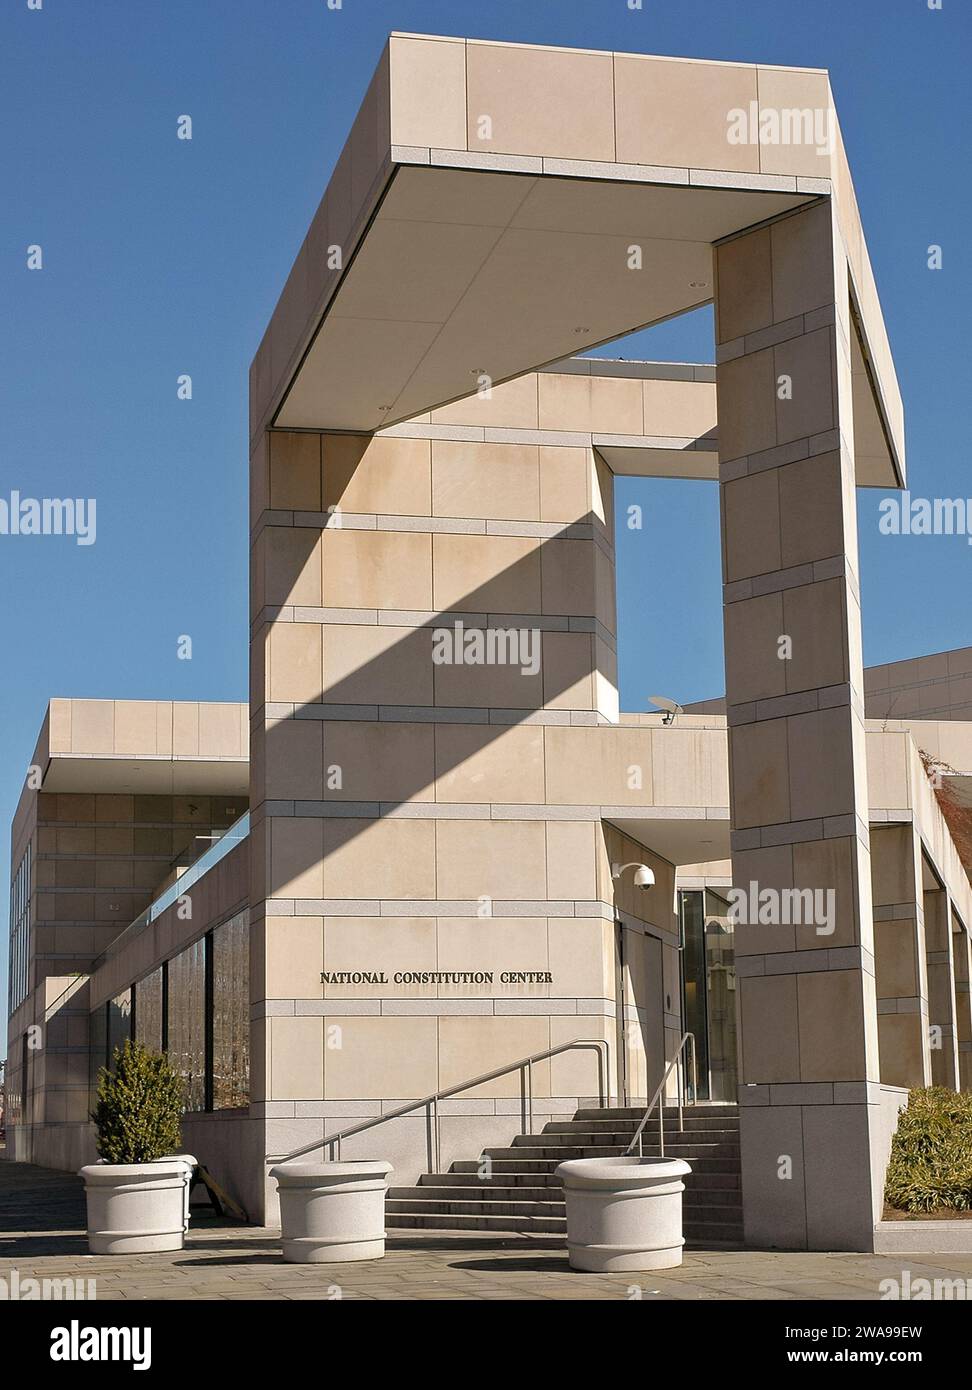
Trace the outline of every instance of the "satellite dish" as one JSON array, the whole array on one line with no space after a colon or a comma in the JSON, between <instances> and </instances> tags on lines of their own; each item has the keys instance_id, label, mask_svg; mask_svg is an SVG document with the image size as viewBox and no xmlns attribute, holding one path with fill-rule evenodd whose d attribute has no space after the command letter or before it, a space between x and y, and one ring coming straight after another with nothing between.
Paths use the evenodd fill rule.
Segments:
<instances>
[{"instance_id":1,"label":"satellite dish","mask_svg":"<svg viewBox=\"0 0 972 1390\"><path fill-rule=\"evenodd\" d=\"M662 695L653 695L649 697L650 702L660 709L666 712L662 722L666 725L671 725L679 713L683 713L683 707L675 701Z\"/></svg>"}]
</instances>

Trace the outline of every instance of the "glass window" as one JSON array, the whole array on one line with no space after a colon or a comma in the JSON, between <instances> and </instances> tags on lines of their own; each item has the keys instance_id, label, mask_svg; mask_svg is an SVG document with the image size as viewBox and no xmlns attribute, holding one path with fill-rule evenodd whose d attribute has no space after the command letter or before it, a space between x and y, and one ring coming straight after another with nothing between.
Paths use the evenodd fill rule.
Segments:
<instances>
[{"instance_id":1,"label":"glass window","mask_svg":"<svg viewBox=\"0 0 972 1390\"><path fill-rule=\"evenodd\" d=\"M681 911L683 1015L683 1029L693 1035L696 1050L698 1098L709 1099L709 1072L705 950L704 899L702 891L684 891L680 895Z\"/></svg>"},{"instance_id":2,"label":"glass window","mask_svg":"<svg viewBox=\"0 0 972 1390\"><path fill-rule=\"evenodd\" d=\"M21 1049L21 1064L19 1078L19 1093L16 1097L17 1107L15 1118L10 1122L24 1125L30 1122L30 1052L28 1035L26 1031L22 1036Z\"/></svg>"},{"instance_id":3,"label":"glass window","mask_svg":"<svg viewBox=\"0 0 972 1390\"><path fill-rule=\"evenodd\" d=\"M708 889L684 891L679 895L681 903L683 1010L684 1029L695 1038L699 1097L715 1101L735 1101L737 1088L736 1061L734 932L728 903L721 895Z\"/></svg>"},{"instance_id":4,"label":"glass window","mask_svg":"<svg viewBox=\"0 0 972 1390\"><path fill-rule=\"evenodd\" d=\"M708 1007L708 1062L710 1073L710 1099L736 1103L737 1097L736 1059L737 1055L735 1002L736 984L734 944L734 928L728 902L710 890L705 891L705 948Z\"/></svg>"},{"instance_id":5,"label":"glass window","mask_svg":"<svg viewBox=\"0 0 972 1390\"><path fill-rule=\"evenodd\" d=\"M132 986L128 988L107 1003L107 1065L113 1069L115 1050L132 1037L132 1009L133 995Z\"/></svg>"},{"instance_id":6,"label":"glass window","mask_svg":"<svg viewBox=\"0 0 972 1390\"><path fill-rule=\"evenodd\" d=\"M9 928L9 974L8 979L9 1011L13 1012L24 1000L28 991L30 943L29 937L31 882L31 847L29 842L11 885Z\"/></svg>"},{"instance_id":7,"label":"glass window","mask_svg":"<svg viewBox=\"0 0 972 1390\"><path fill-rule=\"evenodd\" d=\"M167 1020L167 1049L173 1068L184 1077L186 1109L192 1111L204 1110L206 1106L206 994L205 941L201 939L168 961Z\"/></svg>"},{"instance_id":8,"label":"glass window","mask_svg":"<svg viewBox=\"0 0 972 1390\"><path fill-rule=\"evenodd\" d=\"M89 1108L93 1110L97 1102L97 1094L100 1070L107 1062L107 1029L108 1005L101 1005L90 1014L89 1053L90 1070L89 1075Z\"/></svg>"},{"instance_id":9,"label":"glass window","mask_svg":"<svg viewBox=\"0 0 972 1390\"><path fill-rule=\"evenodd\" d=\"M214 1110L246 1106L249 1099L249 945L248 912L244 910L212 932L213 1040L212 1105Z\"/></svg>"},{"instance_id":10,"label":"glass window","mask_svg":"<svg viewBox=\"0 0 972 1390\"><path fill-rule=\"evenodd\" d=\"M135 1039L153 1052L160 1052L163 1047L162 1012L163 997L162 992L162 968L161 966L134 986L135 998L135 1029L134 1033Z\"/></svg>"}]
</instances>

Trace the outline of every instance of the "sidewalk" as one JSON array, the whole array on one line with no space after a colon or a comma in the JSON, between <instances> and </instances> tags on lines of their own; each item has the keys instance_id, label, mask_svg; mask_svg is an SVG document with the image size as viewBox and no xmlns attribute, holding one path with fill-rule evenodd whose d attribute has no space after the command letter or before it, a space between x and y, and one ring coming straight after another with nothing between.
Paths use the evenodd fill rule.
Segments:
<instances>
[{"instance_id":1,"label":"sidewalk","mask_svg":"<svg viewBox=\"0 0 972 1390\"><path fill-rule=\"evenodd\" d=\"M195 1214L184 1251L132 1257L89 1256L85 1235L83 1186L77 1176L0 1160L0 1276L10 1289L14 1270L22 1283L29 1278L95 1280L97 1300L322 1300L340 1298L375 1300L613 1300L639 1298L662 1300L881 1300L881 1279L901 1280L906 1269L914 1279L972 1279L972 1256L911 1256L743 1251L689 1250L680 1269L635 1275L592 1275L572 1272L558 1237L497 1236L463 1232L391 1232L384 1260L351 1264L304 1266L284 1263L274 1231L231 1224L207 1214Z\"/></svg>"}]
</instances>

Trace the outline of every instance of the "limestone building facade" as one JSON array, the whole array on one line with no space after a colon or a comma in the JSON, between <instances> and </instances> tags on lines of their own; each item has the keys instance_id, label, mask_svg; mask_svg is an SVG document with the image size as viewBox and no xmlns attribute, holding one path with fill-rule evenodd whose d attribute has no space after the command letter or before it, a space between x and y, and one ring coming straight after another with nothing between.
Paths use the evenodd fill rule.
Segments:
<instances>
[{"instance_id":1,"label":"limestone building facade","mask_svg":"<svg viewBox=\"0 0 972 1390\"><path fill-rule=\"evenodd\" d=\"M826 72L393 34L254 361L250 382L251 688L247 707L53 701L14 828L14 989L9 1036L12 1155L79 1163L91 1141L84 1117L89 1073L128 1032L178 1053L194 1098L185 1137L260 1221L275 1218L268 1161L495 1071L503 1075L434 1101L438 1167L509 1141L523 1118L526 1057L534 1119L565 1119L600 1096L621 1107L647 1102L689 1032L697 1049L693 1101L739 1105L744 1238L786 1248L871 1249L889 1143L908 1086L970 1084L969 849L961 824L972 751L969 651L863 672L855 488L905 485L903 409ZM722 521L726 700L670 715L619 710L613 483L621 474L717 481ZM627 362L582 356L591 347L711 301L717 314L714 365ZM404 1181L430 1169L429 1106L346 1136L344 1156L389 1157ZM826 114L828 144L732 141L729 112ZM729 912L739 889L752 901L824 904L809 921Z\"/></svg>"}]
</instances>

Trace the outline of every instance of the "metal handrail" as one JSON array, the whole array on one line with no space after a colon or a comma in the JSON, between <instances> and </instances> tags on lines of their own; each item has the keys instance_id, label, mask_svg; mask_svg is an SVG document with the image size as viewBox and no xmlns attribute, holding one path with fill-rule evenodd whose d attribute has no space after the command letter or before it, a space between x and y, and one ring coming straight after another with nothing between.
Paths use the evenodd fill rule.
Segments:
<instances>
[{"instance_id":1,"label":"metal handrail","mask_svg":"<svg viewBox=\"0 0 972 1390\"><path fill-rule=\"evenodd\" d=\"M595 1049L598 1060L598 1095L600 1106L606 1105L608 1078L610 1074L610 1047L605 1039L572 1040L545 1051L529 1055L498 1069L467 1080L453 1087L441 1090L382 1115L371 1118L307 1145L281 1158L268 1157L266 1163L285 1163L322 1148L328 1148L330 1160L341 1158L341 1140L418 1110L426 1109L428 1113L428 1153L431 1172L438 1172L441 1155L438 1102L461 1092L517 1071L521 1073L521 1106L526 1132L533 1132L533 1065L542 1061L573 1049Z\"/></svg>"},{"instance_id":2,"label":"metal handrail","mask_svg":"<svg viewBox=\"0 0 972 1390\"><path fill-rule=\"evenodd\" d=\"M697 1101L696 1044L694 1034L686 1032L682 1037L674 1054L668 1063L662 1078L634 1135L631 1142L625 1152L626 1156L632 1153L636 1144L639 1157L643 1155L643 1145L642 1134L657 1103L658 1105L660 1157L664 1158L664 1104L658 1104L672 1070L677 1067L687 1042L691 1041L692 1095L692 1103ZM679 1131L683 1131L683 1091L684 1087L683 1068L679 1068L677 1075L678 1079L677 1102Z\"/></svg>"}]
</instances>

